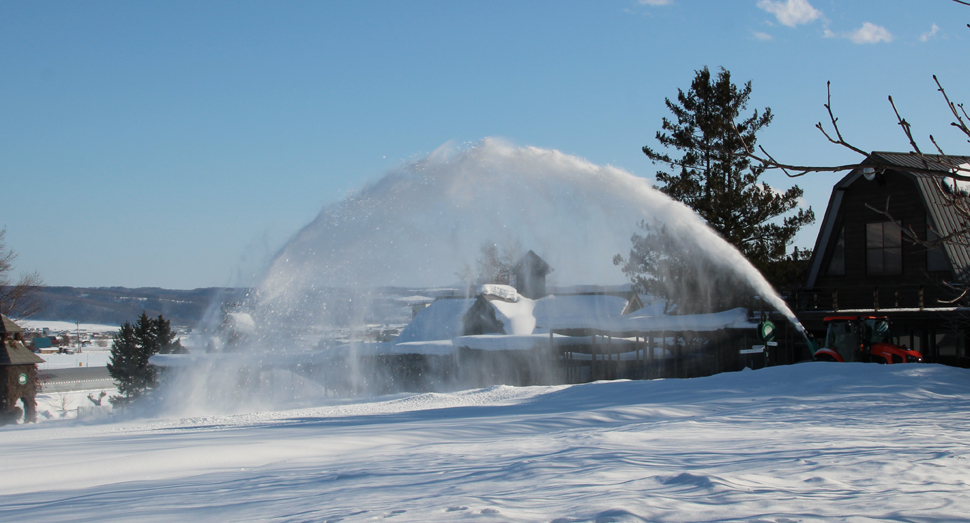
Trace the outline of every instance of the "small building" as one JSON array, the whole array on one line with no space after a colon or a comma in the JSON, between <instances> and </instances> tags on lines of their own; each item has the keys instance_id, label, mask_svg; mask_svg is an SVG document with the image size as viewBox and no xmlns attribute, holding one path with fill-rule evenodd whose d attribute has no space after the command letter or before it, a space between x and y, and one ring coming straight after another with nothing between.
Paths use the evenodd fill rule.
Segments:
<instances>
[{"instance_id":1,"label":"small building","mask_svg":"<svg viewBox=\"0 0 970 523\"><path fill-rule=\"evenodd\" d=\"M546 275L554 271L548 264L533 251L530 250L511 268L515 279L515 287L519 294L527 298L535 300L543 297L547 295L546 286Z\"/></svg>"},{"instance_id":2,"label":"small building","mask_svg":"<svg viewBox=\"0 0 970 523\"><path fill-rule=\"evenodd\" d=\"M52 351L53 347L52 342L50 338L45 336L40 337L35 337L31 340L30 344L30 348L35 352L41 352L45 350Z\"/></svg>"},{"instance_id":3,"label":"small building","mask_svg":"<svg viewBox=\"0 0 970 523\"><path fill-rule=\"evenodd\" d=\"M947 192L966 190L947 177L945 167L910 153L873 152L864 164L891 166L880 171L859 169L851 171L834 186L810 262L806 286L790 297L795 312L805 327L819 335L824 333L823 319L833 313L884 316L890 320L896 343L923 352L924 361L970 367L967 339L970 328L970 308L960 293L970 285L970 246L959 242L948 242L933 249L912 241L912 235L921 240L934 240L937 234L944 237L970 225L947 200ZM970 157L949 157L949 162L970 163ZM940 176L926 173L927 169L940 170Z\"/></svg>"},{"instance_id":4,"label":"small building","mask_svg":"<svg viewBox=\"0 0 970 523\"><path fill-rule=\"evenodd\" d=\"M30 351L22 342L23 329L0 313L0 362L0 425L18 422L21 418L26 422L36 421L36 385L37 369L36 365L45 361Z\"/></svg>"}]
</instances>

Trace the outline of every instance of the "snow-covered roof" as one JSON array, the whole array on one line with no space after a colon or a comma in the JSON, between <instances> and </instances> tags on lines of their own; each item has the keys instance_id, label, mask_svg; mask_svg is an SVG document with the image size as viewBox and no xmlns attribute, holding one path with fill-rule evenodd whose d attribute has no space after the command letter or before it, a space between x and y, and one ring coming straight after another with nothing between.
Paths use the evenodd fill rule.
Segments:
<instances>
[{"instance_id":1,"label":"snow-covered roof","mask_svg":"<svg viewBox=\"0 0 970 523\"><path fill-rule=\"evenodd\" d=\"M473 349L489 351L508 350L529 350L540 347L550 347L550 338L548 333L545 334L511 335L497 335L493 334L458 337L451 341L455 347L465 347ZM554 334L552 341L552 345L557 348L564 348L574 346L589 346L592 342L592 336L569 336ZM634 342L630 340L614 339L612 343L630 347L630 351L634 350Z\"/></svg>"},{"instance_id":2,"label":"snow-covered roof","mask_svg":"<svg viewBox=\"0 0 970 523\"><path fill-rule=\"evenodd\" d=\"M754 329L758 324L748 321L748 311L742 307L716 313L687 315L645 315L636 313L624 316L577 317L573 316L552 317L548 320L547 329L588 329L606 332L622 333L645 332L678 331L708 332L724 329Z\"/></svg>"},{"instance_id":3,"label":"snow-covered roof","mask_svg":"<svg viewBox=\"0 0 970 523\"><path fill-rule=\"evenodd\" d=\"M468 310L474 303L476 299L439 299L418 313L396 339L396 343L442 340L449 340L463 334L463 319Z\"/></svg>"},{"instance_id":4,"label":"snow-covered roof","mask_svg":"<svg viewBox=\"0 0 970 523\"><path fill-rule=\"evenodd\" d=\"M533 311L537 327L546 331L560 324L579 324L600 323L621 317L623 311L627 304L628 300L621 297L610 295L568 295L562 296L550 295L536 301L535 307Z\"/></svg>"},{"instance_id":5,"label":"snow-covered roof","mask_svg":"<svg viewBox=\"0 0 970 523\"><path fill-rule=\"evenodd\" d=\"M419 304L432 303L436 298L420 295L412 295L410 296L406 296L395 298L395 301L409 305L415 305Z\"/></svg>"},{"instance_id":6,"label":"snow-covered roof","mask_svg":"<svg viewBox=\"0 0 970 523\"><path fill-rule=\"evenodd\" d=\"M515 288L509 285L495 284L483 284L478 287L478 294L485 296L493 296L512 302L517 301L521 297Z\"/></svg>"},{"instance_id":7,"label":"snow-covered roof","mask_svg":"<svg viewBox=\"0 0 970 523\"><path fill-rule=\"evenodd\" d=\"M711 331L729 328L753 328L754 324L748 323L746 309L738 309L711 314L673 316L663 315L663 301L644 297L645 308L626 315L622 314L628 302L625 297L603 294L565 295L550 295L537 300L532 300L518 294L510 287L498 285L483 285L480 289L483 297L494 310L497 319L502 322L505 335L517 336L540 335L556 329L589 329L604 332L656 332L667 330ZM417 315L396 340L396 344L453 339L463 335L463 318L476 300L470 299L444 299L436 301Z\"/></svg>"},{"instance_id":8,"label":"snow-covered roof","mask_svg":"<svg viewBox=\"0 0 970 523\"><path fill-rule=\"evenodd\" d=\"M518 299L514 302L509 302L501 300L491 300L489 301L496 312L496 318L503 323L505 333L511 335L526 335L531 334L535 331L536 321L533 311L537 301L518 295Z\"/></svg>"}]
</instances>

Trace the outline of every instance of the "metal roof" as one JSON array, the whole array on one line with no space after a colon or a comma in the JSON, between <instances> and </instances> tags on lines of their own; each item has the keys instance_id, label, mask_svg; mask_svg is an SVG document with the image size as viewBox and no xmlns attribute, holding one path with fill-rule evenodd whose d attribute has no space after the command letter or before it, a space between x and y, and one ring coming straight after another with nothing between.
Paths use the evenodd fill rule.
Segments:
<instances>
[{"instance_id":1,"label":"metal roof","mask_svg":"<svg viewBox=\"0 0 970 523\"><path fill-rule=\"evenodd\" d=\"M901 167L897 171L913 179L918 187L933 226L942 237L953 233L970 228L970 224L966 217L961 216L947 200L942 183L944 177L905 171L905 167L938 170L943 174L947 172L945 164L932 162L940 157L926 155L922 158L915 153L874 152L869 156ZM970 283L970 246L956 242L946 242L943 246L954 272L954 280L964 283ZM949 156L947 160L958 163L970 163L970 157L960 156Z\"/></svg>"},{"instance_id":2,"label":"metal roof","mask_svg":"<svg viewBox=\"0 0 970 523\"><path fill-rule=\"evenodd\" d=\"M0 313L0 334L9 333L14 333L23 332L23 329L20 327L6 316Z\"/></svg>"},{"instance_id":3,"label":"metal roof","mask_svg":"<svg viewBox=\"0 0 970 523\"><path fill-rule=\"evenodd\" d=\"M30 365L44 362L45 361L36 355L24 346L21 342L9 340L0 344L0 366Z\"/></svg>"}]
</instances>

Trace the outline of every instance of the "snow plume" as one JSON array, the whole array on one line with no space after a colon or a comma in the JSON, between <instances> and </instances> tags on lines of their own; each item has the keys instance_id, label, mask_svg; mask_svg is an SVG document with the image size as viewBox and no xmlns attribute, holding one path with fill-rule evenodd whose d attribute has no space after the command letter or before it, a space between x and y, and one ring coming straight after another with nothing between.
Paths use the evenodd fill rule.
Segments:
<instances>
[{"instance_id":1,"label":"snow plume","mask_svg":"<svg viewBox=\"0 0 970 523\"><path fill-rule=\"evenodd\" d=\"M454 284L458 289L456 273L464 266L474 265L482 243L510 238L538 254L553 267L557 285L626 283L626 278L613 263L613 255L630 253L632 237L641 221L662 222L669 233L704 258L709 266L744 279L760 295L792 317L770 286L733 246L722 240L693 211L651 187L650 181L610 165L603 166L551 149L514 146L492 137L459 151L447 145L425 158L404 164L345 199L328 206L284 246L269 267L251 302L243 307L256 321L256 331L241 343L270 361L274 352L299 348L315 348L314 354L325 352L329 345L320 343L322 333L341 329L350 338L362 333L353 328L374 322L376 293L389 286L416 288ZM313 328L319 335L315 337L304 334Z\"/></svg>"},{"instance_id":2,"label":"snow plume","mask_svg":"<svg viewBox=\"0 0 970 523\"><path fill-rule=\"evenodd\" d=\"M767 283L739 252L718 237L694 212L651 187L649 181L612 166L600 166L555 150L511 145L490 137L462 151L445 146L423 159L405 164L346 199L323 209L316 219L297 233L276 257L258 290L263 314L288 315L295 309L306 310L308 297L320 288L357 289L358 294L379 286L432 286L456 282L455 274L464 264L473 265L483 242L510 236L545 259L555 270L558 285L623 283L626 279L612 262L613 254L630 252L630 239L641 220L663 222L681 242L702 247L713 262L724 270L741 274L766 297L774 295ZM311 315L316 318L333 314L319 309ZM341 309L346 310L354 301L350 297Z\"/></svg>"}]
</instances>

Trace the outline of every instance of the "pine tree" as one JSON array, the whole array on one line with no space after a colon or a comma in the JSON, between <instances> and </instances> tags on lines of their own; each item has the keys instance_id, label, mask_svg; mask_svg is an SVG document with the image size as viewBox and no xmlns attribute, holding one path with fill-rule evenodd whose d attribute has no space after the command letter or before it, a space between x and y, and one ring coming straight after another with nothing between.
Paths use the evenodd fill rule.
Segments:
<instances>
[{"instance_id":1,"label":"pine tree","mask_svg":"<svg viewBox=\"0 0 970 523\"><path fill-rule=\"evenodd\" d=\"M688 92L678 90L677 102L666 99L666 106L673 113L674 119L662 118L662 130L657 132L656 138L664 148L679 151L679 159L644 146L642 151L655 163L660 162L673 167L672 172L658 171L656 177L661 191L691 207L720 235L739 249L753 265L771 279L772 265L785 260L787 248L800 228L815 221L811 208L790 214L796 207L804 192L796 185L781 194L759 180L765 169L760 165L753 165L744 152L756 144L756 133L768 125L773 117L770 108L744 117L752 90L750 80L740 89L731 82L730 72L722 68L715 79L705 67L697 72Z\"/></svg>"},{"instance_id":2,"label":"pine tree","mask_svg":"<svg viewBox=\"0 0 970 523\"><path fill-rule=\"evenodd\" d=\"M134 326L129 322L125 322L120 328L113 343L107 367L110 375L115 381L122 396L115 396L110 399L112 403L127 403L140 396L141 390L137 384L137 372L139 348Z\"/></svg>"},{"instance_id":3,"label":"pine tree","mask_svg":"<svg viewBox=\"0 0 970 523\"><path fill-rule=\"evenodd\" d=\"M176 332L172 331L169 320L164 319L161 314L157 319L153 320L154 330L154 334L158 348L157 352L162 354L179 353L185 352L181 344Z\"/></svg>"},{"instance_id":4,"label":"pine tree","mask_svg":"<svg viewBox=\"0 0 970 523\"><path fill-rule=\"evenodd\" d=\"M644 233L632 235L632 247L629 257L625 259L619 254L614 257L614 264L619 265L638 291L665 299L665 312L677 314L703 313L724 310L742 305L743 301L737 301L742 291L747 289L747 285L736 275L719 270L707 254L698 251L701 247L689 242L685 242L671 234L663 223L642 221L639 225Z\"/></svg>"},{"instance_id":5,"label":"pine tree","mask_svg":"<svg viewBox=\"0 0 970 523\"><path fill-rule=\"evenodd\" d=\"M118 384L119 391L124 395L111 398L112 403L124 402L129 403L157 386L157 372L154 366L149 364L149 360L154 354L161 353L183 352L183 348L171 328L169 320L165 320L161 315L155 319L150 319L144 311L134 326L128 322L122 325L112 347L110 361L108 365L109 374Z\"/></svg>"}]
</instances>

